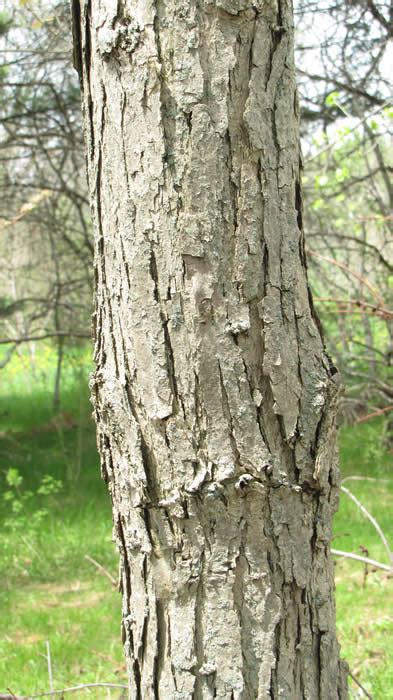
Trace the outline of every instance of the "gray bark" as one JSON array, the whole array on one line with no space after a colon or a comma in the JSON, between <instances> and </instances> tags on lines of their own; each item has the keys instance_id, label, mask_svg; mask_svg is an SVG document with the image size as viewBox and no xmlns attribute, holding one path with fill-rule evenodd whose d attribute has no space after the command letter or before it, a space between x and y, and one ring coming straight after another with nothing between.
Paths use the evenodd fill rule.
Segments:
<instances>
[{"instance_id":1,"label":"gray bark","mask_svg":"<svg viewBox=\"0 0 393 700\"><path fill-rule=\"evenodd\" d=\"M336 639L332 565L330 553L331 521L337 505L338 483L335 443L335 400L338 386L324 349L308 288L302 235L298 119L294 72L292 10L285 0L120 0L74 0L75 57L81 74L89 183L95 228L96 307L95 318L95 371L91 381L103 475L112 497L115 538L121 555L122 625L132 698L324 699L346 698L346 680Z\"/></svg>"}]
</instances>

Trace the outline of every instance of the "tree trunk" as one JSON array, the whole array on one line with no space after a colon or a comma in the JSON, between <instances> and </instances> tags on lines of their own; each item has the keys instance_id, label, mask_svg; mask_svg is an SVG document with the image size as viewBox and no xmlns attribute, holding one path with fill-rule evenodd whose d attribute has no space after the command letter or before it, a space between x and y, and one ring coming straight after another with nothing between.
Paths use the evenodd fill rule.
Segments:
<instances>
[{"instance_id":1,"label":"tree trunk","mask_svg":"<svg viewBox=\"0 0 393 700\"><path fill-rule=\"evenodd\" d=\"M294 68L292 8L283 0L119 0L74 0L75 62L81 74L89 182L96 238L95 372L91 381L103 475L111 493L115 536L121 556L122 626L132 699L269 698L327 700L346 697L346 680L336 641L333 572L330 551L331 523L338 495L335 437L335 402L338 386L324 348L308 289L302 232L298 121Z\"/></svg>"}]
</instances>

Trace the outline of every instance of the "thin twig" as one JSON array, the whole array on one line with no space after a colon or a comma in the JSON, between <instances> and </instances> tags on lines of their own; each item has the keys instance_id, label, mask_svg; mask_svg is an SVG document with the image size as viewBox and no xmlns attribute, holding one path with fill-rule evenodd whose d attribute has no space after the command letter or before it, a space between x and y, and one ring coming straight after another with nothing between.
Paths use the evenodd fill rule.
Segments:
<instances>
[{"instance_id":1,"label":"thin twig","mask_svg":"<svg viewBox=\"0 0 393 700\"><path fill-rule=\"evenodd\" d=\"M128 685L121 684L105 683L89 683L62 689L60 690L56 690L44 693L26 696L6 695L0 695L0 700L32 700L36 698L46 697L56 695L60 695L90 688L112 688L119 689L128 690Z\"/></svg>"},{"instance_id":2,"label":"thin twig","mask_svg":"<svg viewBox=\"0 0 393 700\"><path fill-rule=\"evenodd\" d=\"M336 311L338 313L365 314L369 314L375 316L379 316L385 319L393 317L393 311L380 304L376 305L359 299L347 299L328 297L314 297L315 301L323 303L334 303L338 307ZM346 305L350 308L345 308ZM357 306L357 309L352 308Z\"/></svg>"},{"instance_id":3,"label":"thin twig","mask_svg":"<svg viewBox=\"0 0 393 700\"><path fill-rule=\"evenodd\" d=\"M383 414L392 410L393 410L393 404L382 409L377 410L367 415L357 419L354 423L360 423L368 421L369 419Z\"/></svg>"},{"instance_id":4,"label":"thin twig","mask_svg":"<svg viewBox=\"0 0 393 700\"><path fill-rule=\"evenodd\" d=\"M391 563L393 566L393 555L386 537L379 524L372 514L368 511L365 507L351 491L345 487L341 485L341 489L357 506L365 516L372 524L378 533L384 545Z\"/></svg>"},{"instance_id":5,"label":"thin twig","mask_svg":"<svg viewBox=\"0 0 393 700\"><path fill-rule=\"evenodd\" d=\"M348 669L348 674L354 682L355 682L365 695L365 696L371 700L373 700L372 696L368 693L368 692L353 673Z\"/></svg>"},{"instance_id":6,"label":"thin twig","mask_svg":"<svg viewBox=\"0 0 393 700\"><path fill-rule=\"evenodd\" d=\"M336 266L341 269L350 274L354 277L369 289L372 294L377 300L380 305L384 308L384 301L382 297L378 291L369 281L369 280L359 274L355 271L350 268L345 264L333 258L328 257L321 254L315 251L308 249L307 254L325 261Z\"/></svg>"},{"instance_id":7,"label":"thin twig","mask_svg":"<svg viewBox=\"0 0 393 700\"><path fill-rule=\"evenodd\" d=\"M114 587L117 587L118 584L116 580L101 564L91 557L90 556L86 554L84 559L86 559L91 563L104 575L109 579Z\"/></svg>"},{"instance_id":8,"label":"thin twig","mask_svg":"<svg viewBox=\"0 0 393 700\"><path fill-rule=\"evenodd\" d=\"M40 335L24 336L13 338L0 338L0 345L10 344L8 343L20 344L26 342L43 340L48 338L57 337L69 337L86 338L91 339L91 334L83 332L75 331L58 331L56 332L48 332Z\"/></svg>"},{"instance_id":9,"label":"thin twig","mask_svg":"<svg viewBox=\"0 0 393 700\"><path fill-rule=\"evenodd\" d=\"M373 117L379 113L384 109L389 106L389 103L385 103L378 107L375 111L370 114L365 115L361 120L360 118L357 124L356 124L346 132L345 137L350 134L357 130L362 124ZM307 164L314 160L320 156L333 148L343 142L343 137L340 137L335 140L319 151L312 155L308 157L305 161ZM299 71L299 72L303 73L303 71Z\"/></svg>"},{"instance_id":10,"label":"thin twig","mask_svg":"<svg viewBox=\"0 0 393 700\"><path fill-rule=\"evenodd\" d=\"M354 475L350 476L346 476L341 482L341 485L348 481L352 480L357 481L367 481L383 483L385 484L390 482L392 480L386 479L382 479L370 477Z\"/></svg>"},{"instance_id":11,"label":"thin twig","mask_svg":"<svg viewBox=\"0 0 393 700\"><path fill-rule=\"evenodd\" d=\"M362 562L363 563L369 564L375 568L378 568L385 571L389 572L393 572L393 567L362 556L356 554L334 549L332 547L331 551L333 555L340 556Z\"/></svg>"},{"instance_id":12,"label":"thin twig","mask_svg":"<svg viewBox=\"0 0 393 700\"><path fill-rule=\"evenodd\" d=\"M49 687L52 692L54 688L53 683L53 679L52 668L51 659L50 644L49 640L46 641L47 657L48 670L49 682Z\"/></svg>"}]
</instances>

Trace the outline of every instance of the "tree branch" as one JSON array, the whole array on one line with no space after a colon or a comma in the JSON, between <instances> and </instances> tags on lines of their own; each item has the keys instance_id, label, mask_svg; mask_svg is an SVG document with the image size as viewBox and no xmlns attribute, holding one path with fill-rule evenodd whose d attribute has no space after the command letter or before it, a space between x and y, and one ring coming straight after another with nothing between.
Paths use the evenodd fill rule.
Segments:
<instances>
[{"instance_id":1,"label":"tree branch","mask_svg":"<svg viewBox=\"0 0 393 700\"><path fill-rule=\"evenodd\" d=\"M4 345L12 343L17 344L32 341L38 341L53 337L73 337L91 339L91 334L82 332L74 331L59 331L55 332L50 332L40 335L25 336L14 338L0 338L0 345Z\"/></svg>"},{"instance_id":2,"label":"tree branch","mask_svg":"<svg viewBox=\"0 0 393 700\"><path fill-rule=\"evenodd\" d=\"M340 556L346 558L352 559L364 563L368 564L376 568L392 573L393 571L393 567L389 566L368 558L356 554L334 549L332 547L331 551L333 555Z\"/></svg>"},{"instance_id":3,"label":"tree branch","mask_svg":"<svg viewBox=\"0 0 393 700\"><path fill-rule=\"evenodd\" d=\"M14 694L0 694L0 700L32 700L36 698L46 697L50 696L59 695L75 692L81 690L92 688L112 688L128 690L128 685L121 684L105 683L89 683L62 689L58 690L51 691L44 693L26 696L17 696Z\"/></svg>"}]
</instances>

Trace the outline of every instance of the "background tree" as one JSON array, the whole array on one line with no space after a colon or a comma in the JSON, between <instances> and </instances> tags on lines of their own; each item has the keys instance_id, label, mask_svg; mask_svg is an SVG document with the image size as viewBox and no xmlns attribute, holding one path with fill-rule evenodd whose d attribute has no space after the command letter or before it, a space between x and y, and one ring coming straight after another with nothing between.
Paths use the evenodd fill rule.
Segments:
<instances>
[{"instance_id":1,"label":"background tree","mask_svg":"<svg viewBox=\"0 0 393 700\"><path fill-rule=\"evenodd\" d=\"M341 401L341 415L348 420L365 420L368 414L389 413L392 407L392 394L389 384L392 343L391 277L392 267L392 231L391 142L392 112L388 106L390 97L387 49L392 32L391 9L388 4L367 2L313 4L306 1L298 4L298 60L300 67L300 87L303 103L304 153L307 173L304 191L307 203L305 223L310 256L311 282L324 326L328 329L327 344L345 380L346 392Z\"/></svg>"},{"instance_id":2,"label":"background tree","mask_svg":"<svg viewBox=\"0 0 393 700\"><path fill-rule=\"evenodd\" d=\"M2 194L0 215L2 236L0 277L2 281L2 336L16 340L10 347L6 359L27 339L34 367L35 339L57 337L58 366L54 390L54 408L58 409L60 397L60 381L65 343L75 344L77 337L89 337L92 284L92 247L89 212L86 191L78 88L69 58L70 40L64 38L64 23L68 23L68 3L42 3L11 5L9 14L4 16L3 54L7 59L3 66L0 108L1 125L0 188Z\"/></svg>"}]
</instances>

